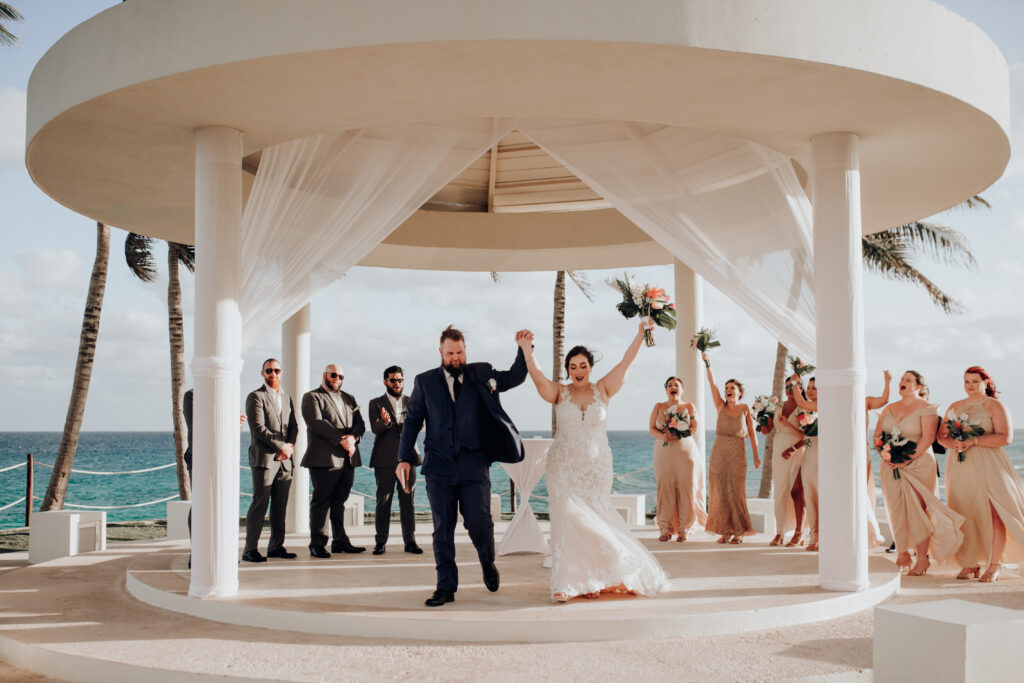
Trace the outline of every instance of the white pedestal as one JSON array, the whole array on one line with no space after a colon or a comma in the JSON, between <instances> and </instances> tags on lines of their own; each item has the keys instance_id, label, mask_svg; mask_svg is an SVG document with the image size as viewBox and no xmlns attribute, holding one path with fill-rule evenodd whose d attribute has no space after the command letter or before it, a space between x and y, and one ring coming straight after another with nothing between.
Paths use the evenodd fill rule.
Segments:
<instances>
[{"instance_id":1,"label":"white pedestal","mask_svg":"<svg viewBox=\"0 0 1024 683\"><path fill-rule=\"evenodd\" d=\"M102 511L83 511L77 512L60 510L34 513L31 521L29 547L29 563L33 564L93 551L106 549L105 529L106 525L106 513Z\"/></svg>"},{"instance_id":2,"label":"white pedestal","mask_svg":"<svg viewBox=\"0 0 1024 683\"><path fill-rule=\"evenodd\" d=\"M344 519L344 524L346 529L361 527L364 525L364 497L357 495L351 495L345 504Z\"/></svg>"},{"instance_id":3,"label":"white pedestal","mask_svg":"<svg viewBox=\"0 0 1024 683\"><path fill-rule=\"evenodd\" d=\"M646 496L642 494L614 494L611 496L612 504L623 518L628 526L632 527L645 526L646 522Z\"/></svg>"},{"instance_id":4,"label":"white pedestal","mask_svg":"<svg viewBox=\"0 0 1024 683\"><path fill-rule=\"evenodd\" d=\"M774 500L766 498L748 498L747 502L752 524L755 530L759 533L773 536L777 533L774 512Z\"/></svg>"},{"instance_id":5,"label":"white pedestal","mask_svg":"<svg viewBox=\"0 0 1024 683\"><path fill-rule=\"evenodd\" d=\"M926 680L932 683L1007 681L1020 680L1024 665L1024 612L960 600L945 600L901 606L876 607L874 617L874 639L873 643L874 679L878 683Z\"/></svg>"},{"instance_id":6,"label":"white pedestal","mask_svg":"<svg viewBox=\"0 0 1024 683\"><path fill-rule=\"evenodd\" d=\"M188 523L189 515L191 508L191 501L176 500L167 502L167 536L168 540L186 540L190 538Z\"/></svg>"}]
</instances>

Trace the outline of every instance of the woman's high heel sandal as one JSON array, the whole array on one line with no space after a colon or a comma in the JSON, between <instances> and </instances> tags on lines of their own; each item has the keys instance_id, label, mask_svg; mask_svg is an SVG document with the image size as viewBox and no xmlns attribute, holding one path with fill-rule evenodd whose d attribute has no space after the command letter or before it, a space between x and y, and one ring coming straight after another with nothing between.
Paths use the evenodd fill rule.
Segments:
<instances>
[{"instance_id":1,"label":"woman's high heel sandal","mask_svg":"<svg viewBox=\"0 0 1024 683\"><path fill-rule=\"evenodd\" d=\"M977 566L972 568L964 568L960 571L956 577L956 579L961 580L966 580L972 578L978 578L980 574L980 567Z\"/></svg>"},{"instance_id":2,"label":"woman's high heel sandal","mask_svg":"<svg viewBox=\"0 0 1024 683\"><path fill-rule=\"evenodd\" d=\"M898 556L896 562L897 567L901 572L903 567L910 568L912 565L912 559L909 552L901 552Z\"/></svg>"},{"instance_id":3,"label":"woman's high heel sandal","mask_svg":"<svg viewBox=\"0 0 1024 683\"><path fill-rule=\"evenodd\" d=\"M997 564L989 567L979 579L980 582L994 582L998 580L1001 570L1001 565Z\"/></svg>"},{"instance_id":4,"label":"woman's high heel sandal","mask_svg":"<svg viewBox=\"0 0 1024 683\"><path fill-rule=\"evenodd\" d=\"M555 593L553 596L554 601L560 603L566 603L570 599L569 596L563 593Z\"/></svg>"},{"instance_id":5,"label":"woman's high heel sandal","mask_svg":"<svg viewBox=\"0 0 1024 683\"><path fill-rule=\"evenodd\" d=\"M676 538L676 542L685 542L687 539L687 534L683 532L679 533L678 533Z\"/></svg>"},{"instance_id":6,"label":"woman's high heel sandal","mask_svg":"<svg viewBox=\"0 0 1024 683\"><path fill-rule=\"evenodd\" d=\"M785 545L785 547L794 547L802 544L802 532L796 531L791 538Z\"/></svg>"},{"instance_id":7,"label":"woman's high heel sandal","mask_svg":"<svg viewBox=\"0 0 1024 683\"><path fill-rule=\"evenodd\" d=\"M718 538L716 542L722 544L726 543L728 542L731 535L727 533L722 535Z\"/></svg>"},{"instance_id":8,"label":"woman's high heel sandal","mask_svg":"<svg viewBox=\"0 0 1024 683\"><path fill-rule=\"evenodd\" d=\"M781 534L774 537L769 544L769 546L781 546L783 543L783 537Z\"/></svg>"},{"instance_id":9,"label":"woman's high heel sandal","mask_svg":"<svg viewBox=\"0 0 1024 683\"><path fill-rule=\"evenodd\" d=\"M930 562L926 554L915 566L915 567L908 572L908 576L921 576L925 575L930 565ZM923 564L923 568L919 569L918 568Z\"/></svg>"},{"instance_id":10,"label":"woman's high heel sandal","mask_svg":"<svg viewBox=\"0 0 1024 683\"><path fill-rule=\"evenodd\" d=\"M672 535L668 534L662 534L658 537L659 542L666 542L670 540Z\"/></svg>"},{"instance_id":11,"label":"woman's high heel sandal","mask_svg":"<svg viewBox=\"0 0 1024 683\"><path fill-rule=\"evenodd\" d=\"M741 544L743 541L743 537L740 535L735 535L730 539L729 543L734 544Z\"/></svg>"}]
</instances>

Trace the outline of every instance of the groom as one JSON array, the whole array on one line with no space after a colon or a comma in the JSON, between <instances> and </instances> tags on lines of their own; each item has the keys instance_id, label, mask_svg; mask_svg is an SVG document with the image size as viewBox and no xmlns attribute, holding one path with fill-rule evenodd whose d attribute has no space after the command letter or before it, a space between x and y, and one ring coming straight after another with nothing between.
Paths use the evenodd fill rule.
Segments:
<instances>
[{"instance_id":1,"label":"groom","mask_svg":"<svg viewBox=\"0 0 1024 683\"><path fill-rule=\"evenodd\" d=\"M437 576L437 588L425 604L432 607L452 602L458 585L458 573L455 561L454 533L459 509L482 566L485 586L492 592L499 589L499 573L494 564L495 557L493 527L490 511L490 489L489 468L492 462L521 462L525 456L518 431L499 403L499 393L517 386L525 380L527 369L522 350L518 350L515 361L509 371L496 371L487 363L466 364L466 341L459 330L449 325L440 335L441 367L422 373L416 377L401 437L396 474L400 482L408 482L412 464L417 460L414 448L419 431L426 421L425 454L421 470L433 519L433 547ZM516 332L516 342L528 331Z\"/></svg>"}]
</instances>

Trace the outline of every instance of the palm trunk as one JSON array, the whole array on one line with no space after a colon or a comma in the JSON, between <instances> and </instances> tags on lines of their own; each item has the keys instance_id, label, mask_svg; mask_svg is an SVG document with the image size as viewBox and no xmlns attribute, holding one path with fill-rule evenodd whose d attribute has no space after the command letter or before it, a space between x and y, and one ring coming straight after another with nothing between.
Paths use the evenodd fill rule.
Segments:
<instances>
[{"instance_id":1,"label":"palm trunk","mask_svg":"<svg viewBox=\"0 0 1024 683\"><path fill-rule=\"evenodd\" d=\"M64 504L81 428L96 350L109 258L110 228L102 223L97 223L97 242L95 259L84 312L74 380L63 433L53 470L40 510L45 511L62 509Z\"/></svg>"},{"instance_id":2,"label":"palm trunk","mask_svg":"<svg viewBox=\"0 0 1024 683\"><path fill-rule=\"evenodd\" d=\"M772 491L772 458L775 433L774 429L766 438L762 468L762 476L760 484L759 498L770 498ZM788 351L786 347L780 342L777 346L777 354L773 378L772 395L784 398L784 391L785 367Z\"/></svg>"},{"instance_id":3,"label":"palm trunk","mask_svg":"<svg viewBox=\"0 0 1024 683\"><path fill-rule=\"evenodd\" d=\"M184 357L184 339L181 289L179 279L179 264L178 245L168 241L168 287L167 298L170 347L172 418L176 469L180 500L190 500L190 483L184 457L186 445L185 423L183 411L184 381L185 370Z\"/></svg>"},{"instance_id":4,"label":"palm trunk","mask_svg":"<svg viewBox=\"0 0 1024 683\"><path fill-rule=\"evenodd\" d=\"M558 382L562 376L562 362L564 350L565 294L565 271L557 271L554 292L553 321L553 365L552 380ZM551 427L553 437L557 430L555 408L553 404L551 415Z\"/></svg>"}]
</instances>

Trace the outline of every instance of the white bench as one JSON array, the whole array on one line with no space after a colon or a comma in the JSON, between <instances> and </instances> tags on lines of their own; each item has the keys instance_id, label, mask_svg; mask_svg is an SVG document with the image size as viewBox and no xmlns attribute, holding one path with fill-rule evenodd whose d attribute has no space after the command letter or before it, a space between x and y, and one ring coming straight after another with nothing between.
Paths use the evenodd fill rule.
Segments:
<instances>
[{"instance_id":1,"label":"white bench","mask_svg":"<svg viewBox=\"0 0 1024 683\"><path fill-rule=\"evenodd\" d=\"M349 495L349 497L345 504L344 517L344 525L346 529L360 527L364 526L364 497L361 495Z\"/></svg>"},{"instance_id":2,"label":"white bench","mask_svg":"<svg viewBox=\"0 0 1024 683\"><path fill-rule=\"evenodd\" d=\"M33 564L93 551L106 549L106 511L67 511L61 510L33 513L30 526L29 553L29 563Z\"/></svg>"},{"instance_id":3,"label":"white bench","mask_svg":"<svg viewBox=\"0 0 1024 683\"><path fill-rule=\"evenodd\" d=\"M627 525L631 527L646 526L646 496L642 494L612 494L611 498L612 504L615 509L623 518Z\"/></svg>"},{"instance_id":4,"label":"white bench","mask_svg":"<svg viewBox=\"0 0 1024 683\"><path fill-rule=\"evenodd\" d=\"M166 511L167 519L167 536L168 540L188 540L190 537L188 523L189 516L191 509L191 501L174 500L168 502Z\"/></svg>"},{"instance_id":5,"label":"white bench","mask_svg":"<svg viewBox=\"0 0 1024 683\"><path fill-rule=\"evenodd\" d=\"M873 665L874 680L879 683L894 681L927 681L931 683L1008 681L1020 680L1024 665L1024 612L961 600L944 600L897 606L876 607L874 612Z\"/></svg>"},{"instance_id":6,"label":"white bench","mask_svg":"<svg viewBox=\"0 0 1024 683\"><path fill-rule=\"evenodd\" d=\"M753 528L759 533L765 534L769 536L773 536L777 533L776 528L774 512L774 500L770 498L748 498L747 503Z\"/></svg>"}]
</instances>

